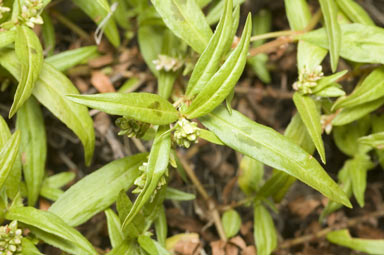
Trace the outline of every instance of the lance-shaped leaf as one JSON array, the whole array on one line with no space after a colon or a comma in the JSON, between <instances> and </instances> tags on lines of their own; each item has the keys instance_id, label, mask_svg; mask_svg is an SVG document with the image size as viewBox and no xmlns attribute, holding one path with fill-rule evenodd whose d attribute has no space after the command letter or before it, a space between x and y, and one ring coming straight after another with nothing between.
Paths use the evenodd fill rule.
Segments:
<instances>
[{"instance_id":1,"label":"lance-shaped leaf","mask_svg":"<svg viewBox=\"0 0 384 255\"><path fill-rule=\"evenodd\" d=\"M168 169L169 156L170 152L171 142L169 130L169 127L164 126L160 126L158 130L153 144L149 156L148 164L146 165L146 169L144 173L146 175L145 182L144 186L139 195L135 201L133 206L123 222L122 226L123 230L127 227L143 207L150 199L154 195L154 191L159 188L158 185L160 180Z\"/></svg>"},{"instance_id":2,"label":"lance-shaped leaf","mask_svg":"<svg viewBox=\"0 0 384 255\"><path fill-rule=\"evenodd\" d=\"M137 120L157 125L169 124L177 120L179 116L178 111L173 106L173 105L163 98L158 95L150 93L130 93L126 94L118 93L102 93L104 94L86 95L68 95L69 99L77 103L85 105L89 107L97 109L110 114L130 117Z\"/></svg>"},{"instance_id":3,"label":"lance-shaped leaf","mask_svg":"<svg viewBox=\"0 0 384 255\"><path fill-rule=\"evenodd\" d=\"M310 71L314 70L317 66L321 64L326 55L328 51L325 49L308 42L301 40L300 40L298 44L297 55L297 59L298 71L301 72L305 68Z\"/></svg>"},{"instance_id":4,"label":"lance-shaped leaf","mask_svg":"<svg viewBox=\"0 0 384 255\"><path fill-rule=\"evenodd\" d=\"M162 205L162 206L159 210L158 216L155 221L154 224L156 235L158 241L161 245L165 246L168 232L168 229L166 215L164 205Z\"/></svg>"},{"instance_id":5,"label":"lance-shaped leaf","mask_svg":"<svg viewBox=\"0 0 384 255\"><path fill-rule=\"evenodd\" d=\"M149 236L144 235L140 235L138 238L138 242L141 248L146 251L149 255L169 255L172 254L168 251L157 242L149 237Z\"/></svg>"},{"instance_id":6,"label":"lance-shaped leaf","mask_svg":"<svg viewBox=\"0 0 384 255\"><path fill-rule=\"evenodd\" d=\"M209 42L207 47L202 54L199 59L195 66L190 78L187 89L186 94L187 97L192 98L201 90L215 73L219 66L223 54L228 50L225 46L229 43L228 42L234 39L230 37L232 30L232 0L225 0L224 10L219 23L214 33Z\"/></svg>"},{"instance_id":7,"label":"lance-shaped leaf","mask_svg":"<svg viewBox=\"0 0 384 255\"><path fill-rule=\"evenodd\" d=\"M318 93L322 90L328 87L332 86L343 76L349 71L345 70L343 71L341 71L329 76L326 76L317 81L317 84L312 90L313 93Z\"/></svg>"},{"instance_id":8,"label":"lance-shaped leaf","mask_svg":"<svg viewBox=\"0 0 384 255\"><path fill-rule=\"evenodd\" d=\"M161 52L162 46L159 42L161 42L164 35L164 27L145 25L140 25L137 33L138 37L138 43L140 48L140 52L144 59L144 60L148 67L155 76L159 76L159 72L156 68L156 66L152 61L156 60Z\"/></svg>"},{"instance_id":9,"label":"lance-shaped leaf","mask_svg":"<svg viewBox=\"0 0 384 255\"><path fill-rule=\"evenodd\" d=\"M15 41L16 31L14 30L9 30L7 31L1 31L0 34L0 48L2 48L14 42Z\"/></svg>"},{"instance_id":10,"label":"lance-shaped leaf","mask_svg":"<svg viewBox=\"0 0 384 255\"><path fill-rule=\"evenodd\" d=\"M332 121L332 125L335 126L339 126L348 124L365 116L371 112L377 109L382 105L384 104L384 97L383 97L370 102L347 108L343 108L336 116Z\"/></svg>"},{"instance_id":11,"label":"lance-shaped leaf","mask_svg":"<svg viewBox=\"0 0 384 255\"><path fill-rule=\"evenodd\" d=\"M193 194L181 191L180 190L168 187L166 188L165 199L166 199L178 201L184 201L193 200L197 197Z\"/></svg>"},{"instance_id":12,"label":"lance-shaped leaf","mask_svg":"<svg viewBox=\"0 0 384 255\"><path fill-rule=\"evenodd\" d=\"M111 244L113 248L117 247L118 245L124 241L124 237L123 233L121 229L121 223L119 218L116 214L112 209L108 209L104 211L106 216L107 221L108 233Z\"/></svg>"},{"instance_id":13,"label":"lance-shaped leaf","mask_svg":"<svg viewBox=\"0 0 384 255\"><path fill-rule=\"evenodd\" d=\"M286 13L289 23L291 29L297 31L304 30L308 25L311 19L311 13L308 4L306 0L284 0L285 7L286 11Z\"/></svg>"},{"instance_id":14,"label":"lance-shaped leaf","mask_svg":"<svg viewBox=\"0 0 384 255\"><path fill-rule=\"evenodd\" d=\"M2 147L0 151L0 189L3 187L9 175L11 170L13 169L14 163L17 157L19 149L20 141L20 132L16 131L6 143Z\"/></svg>"},{"instance_id":15,"label":"lance-shaped leaf","mask_svg":"<svg viewBox=\"0 0 384 255\"><path fill-rule=\"evenodd\" d=\"M258 191L260 186L263 179L264 171L264 164L254 159L247 156L244 156L241 160L239 166L238 184L241 189L245 194L250 195Z\"/></svg>"},{"instance_id":16,"label":"lance-shaped leaf","mask_svg":"<svg viewBox=\"0 0 384 255\"><path fill-rule=\"evenodd\" d=\"M89 59L97 54L97 47L95 46L85 46L87 47L82 47L77 49L64 51L64 52L54 55L45 59L45 62L50 64L54 67L59 71L63 72L81 63L86 63Z\"/></svg>"},{"instance_id":17,"label":"lance-shaped leaf","mask_svg":"<svg viewBox=\"0 0 384 255\"><path fill-rule=\"evenodd\" d=\"M43 53L41 45L39 40L36 34L28 27L23 25L21 26L17 26L16 32L15 45L15 52L20 62L20 67L21 77L15 95L14 100L8 117L12 117L16 112L24 103L30 96L41 71L43 63Z\"/></svg>"},{"instance_id":18,"label":"lance-shaped leaf","mask_svg":"<svg viewBox=\"0 0 384 255\"><path fill-rule=\"evenodd\" d=\"M320 114L317 108L315 101L309 96L303 95L297 92L293 95L293 100L302 120L305 125L310 136L324 164L326 162L324 145L321 137L322 131L320 119Z\"/></svg>"},{"instance_id":19,"label":"lance-shaped leaf","mask_svg":"<svg viewBox=\"0 0 384 255\"><path fill-rule=\"evenodd\" d=\"M287 138L270 128L259 124L249 119L235 110L229 115L225 108L221 106L206 116L200 118L203 124L216 134L226 145L248 156L264 163L279 170L284 171L312 187L331 199L339 202L351 208L349 200L337 184L328 175L317 161L300 147Z\"/></svg>"},{"instance_id":20,"label":"lance-shaped leaf","mask_svg":"<svg viewBox=\"0 0 384 255\"><path fill-rule=\"evenodd\" d=\"M277 235L273 220L267 209L260 203L256 203L254 206L254 237L257 248L257 254L262 255L270 255L277 245Z\"/></svg>"},{"instance_id":21,"label":"lance-shaped leaf","mask_svg":"<svg viewBox=\"0 0 384 255\"><path fill-rule=\"evenodd\" d=\"M44 48L44 53L45 51L46 56L50 56L54 54L54 52L56 44L56 40L55 29L51 18L47 12L48 11L43 11L42 15L41 15L43 20L42 31L42 36Z\"/></svg>"},{"instance_id":22,"label":"lance-shaped leaf","mask_svg":"<svg viewBox=\"0 0 384 255\"><path fill-rule=\"evenodd\" d=\"M376 26L371 26L355 23L351 24L344 24L340 25L342 34L341 41L340 56L349 60L360 63L384 63L384 29ZM324 29L320 29L304 34L297 36L298 39L307 41L324 48L329 49L327 38L327 35Z\"/></svg>"},{"instance_id":23,"label":"lance-shaped leaf","mask_svg":"<svg viewBox=\"0 0 384 255\"><path fill-rule=\"evenodd\" d=\"M21 131L21 143L20 150L22 157L22 162L24 178L26 183L28 201L28 205L33 206L36 202L38 198L44 177L45 171L45 165L47 153L47 146L45 128L42 112L38 103L34 97L30 97L19 110L17 114L16 128Z\"/></svg>"},{"instance_id":24,"label":"lance-shaped leaf","mask_svg":"<svg viewBox=\"0 0 384 255\"><path fill-rule=\"evenodd\" d=\"M384 240L370 239L354 238L352 237L347 229L342 229L344 230L339 230L331 232L327 234L327 240L333 243L338 245L347 247L356 251L360 251L368 254L377 255L383 254L384 246Z\"/></svg>"},{"instance_id":25,"label":"lance-shaped leaf","mask_svg":"<svg viewBox=\"0 0 384 255\"><path fill-rule=\"evenodd\" d=\"M375 165L371 162L371 161L369 156L364 154L359 154L354 156L354 158L350 161L349 172L350 177L352 185L352 190L355 197L360 206L360 207L364 207L364 199L365 191L367 183L367 171Z\"/></svg>"},{"instance_id":26,"label":"lance-shaped leaf","mask_svg":"<svg viewBox=\"0 0 384 255\"><path fill-rule=\"evenodd\" d=\"M359 141L362 144L368 145L375 148L380 150L384 149L384 132L378 132L380 133L376 133L366 136L360 138Z\"/></svg>"},{"instance_id":27,"label":"lance-shaped leaf","mask_svg":"<svg viewBox=\"0 0 384 255\"><path fill-rule=\"evenodd\" d=\"M218 145L224 145L222 141L213 133L210 131L206 129L202 129L198 128L199 132L199 138L203 139L210 142Z\"/></svg>"},{"instance_id":28,"label":"lance-shaped leaf","mask_svg":"<svg viewBox=\"0 0 384 255\"><path fill-rule=\"evenodd\" d=\"M333 72L336 72L338 62L341 43L341 30L337 20L337 13L338 11L337 6L334 0L319 0L325 24L325 29L327 33L328 37L328 43L330 52L331 66Z\"/></svg>"},{"instance_id":29,"label":"lance-shaped leaf","mask_svg":"<svg viewBox=\"0 0 384 255\"><path fill-rule=\"evenodd\" d=\"M52 213L36 209L32 207L14 207L9 210L6 215L6 219L11 220L16 220L26 225L38 238L71 254L95 255L97 252L84 236L83 236L75 229L66 224L61 218Z\"/></svg>"},{"instance_id":30,"label":"lance-shaped leaf","mask_svg":"<svg viewBox=\"0 0 384 255\"><path fill-rule=\"evenodd\" d=\"M64 220L68 224L72 226L76 226L85 222L94 215L110 206L116 199L121 190L126 190L132 185L134 180L139 176L138 168L146 158L146 154L137 154L137 155L117 160L110 163L92 173L70 187L49 209L50 212L54 213Z\"/></svg>"},{"instance_id":31,"label":"lance-shaped leaf","mask_svg":"<svg viewBox=\"0 0 384 255\"><path fill-rule=\"evenodd\" d=\"M222 1L218 1L212 8L210 8L206 16L206 19L209 25L212 25L218 22L221 16L222 12L223 8L224 10L225 0L220 0ZM245 0L233 0L233 6L240 7L241 4L245 2Z\"/></svg>"},{"instance_id":32,"label":"lance-shaped leaf","mask_svg":"<svg viewBox=\"0 0 384 255\"><path fill-rule=\"evenodd\" d=\"M364 80L353 92L353 93L346 97L342 98L335 102L332 109L339 109L345 107L351 107L363 104L369 102L373 101L384 96L384 67L379 67L369 74Z\"/></svg>"},{"instance_id":33,"label":"lance-shaped leaf","mask_svg":"<svg viewBox=\"0 0 384 255\"><path fill-rule=\"evenodd\" d=\"M163 19L165 23L173 33L182 39L196 51L201 54L207 46L208 42L212 35L212 32L207 22L203 13L195 1L171 0L151 0L157 11Z\"/></svg>"},{"instance_id":34,"label":"lance-shaped leaf","mask_svg":"<svg viewBox=\"0 0 384 255\"><path fill-rule=\"evenodd\" d=\"M240 77L245 66L252 26L251 17L249 14L248 16L241 39L235 50L233 51L225 62L216 73L208 82L186 110L184 113L189 119L197 118L210 112L218 106L231 92Z\"/></svg>"},{"instance_id":35,"label":"lance-shaped leaf","mask_svg":"<svg viewBox=\"0 0 384 255\"><path fill-rule=\"evenodd\" d=\"M342 11L346 14L349 19L356 23L358 23L366 25L370 25L374 26L375 24L374 23L366 11L357 3L353 0L336 0L337 5L339 6Z\"/></svg>"},{"instance_id":36,"label":"lance-shaped leaf","mask_svg":"<svg viewBox=\"0 0 384 255\"><path fill-rule=\"evenodd\" d=\"M136 254L140 254L135 239L126 239L116 247L115 247L106 255L127 255Z\"/></svg>"},{"instance_id":37,"label":"lance-shaped leaf","mask_svg":"<svg viewBox=\"0 0 384 255\"><path fill-rule=\"evenodd\" d=\"M236 210L235 210L232 209L225 212L224 213L222 217L222 222L225 234L227 238L230 238L234 236L239 232L241 225L241 218L239 214Z\"/></svg>"},{"instance_id":38,"label":"lance-shaped leaf","mask_svg":"<svg viewBox=\"0 0 384 255\"><path fill-rule=\"evenodd\" d=\"M60 189L63 185L67 185L69 182L73 181L76 176L73 172L63 172L49 177L44 180L40 191L40 195L44 197L53 201L55 201L65 192Z\"/></svg>"},{"instance_id":39,"label":"lance-shaped leaf","mask_svg":"<svg viewBox=\"0 0 384 255\"><path fill-rule=\"evenodd\" d=\"M107 0L96 0L91 2L84 0L78 0L73 3L82 9L94 22L100 26L103 26L103 30L106 36L113 46L118 47L120 43L120 39L117 27L114 19L110 17L111 10ZM106 24L102 24L102 22L105 23Z\"/></svg>"},{"instance_id":40,"label":"lance-shaped leaf","mask_svg":"<svg viewBox=\"0 0 384 255\"><path fill-rule=\"evenodd\" d=\"M68 94L78 94L79 92L68 78L48 64L44 64L42 71L33 91L33 95L37 98L37 100L47 108L59 119L71 129L80 139L84 147L85 158L86 164L90 164L94 150L94 141L95 139L93 126L93 122L86 108L86 107L74 104L64 96ZM9 51L0 55L0 64L11 73L16 79L20 79L20 64L13 52Z\"/></svg>"},{"instance_id":41,"label":"lance-shaped leaf","mask_svg":"<svg viewBox=\"0 0 384 255\"><path fill-rule=\"evenodd\" d=\"M22 242L22 254L35 255L45 255L39 251L36 247L33 242L26 238L23 238L21 242Z\"/></svg>"}]
</instances>

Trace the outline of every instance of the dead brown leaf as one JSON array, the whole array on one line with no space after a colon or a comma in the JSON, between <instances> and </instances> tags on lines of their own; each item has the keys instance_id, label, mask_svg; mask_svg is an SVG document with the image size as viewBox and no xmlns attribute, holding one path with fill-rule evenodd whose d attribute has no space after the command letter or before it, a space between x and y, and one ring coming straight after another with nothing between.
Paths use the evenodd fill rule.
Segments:
<instances>
[{"instance_id":1,"label":"dead brown leaf","mask_svg":"<svg viewBox=\"0 0 384 255\"><path fill-rule=\"evenodd\" d=\"M113 87L112 83L107 75L100 71L93 71L91 75L91 84L101 93L115 92L115 88Z\"/></svg>"}]
</instances>

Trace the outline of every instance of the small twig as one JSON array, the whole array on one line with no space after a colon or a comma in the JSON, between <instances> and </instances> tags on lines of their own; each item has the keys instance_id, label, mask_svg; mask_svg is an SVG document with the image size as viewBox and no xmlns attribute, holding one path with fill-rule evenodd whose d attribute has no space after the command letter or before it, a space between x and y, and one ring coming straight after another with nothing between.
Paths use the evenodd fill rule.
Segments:
<instances>
[{"instance_id":1,"label":"small twig","mask_svg":"<svg viewBox=\"0 0 384 255\"><path fill-rule=\"evenodd\" d=\"M325 228L313 234L311 234L299 237L294 239L288 240L279 245L279 248L284 249L290 248L290 247L302 244L317 239L322 238L328 234L330 232L339 229L348 227L352 227L365 221L369 220L373 218L376 218L384 216L384 209L381 209L381 210L362 216L354 218L351 219L346 222L341 223L334 225L335 226Z\"/></svg>"},{"instance_id":2,"label":"small twig","mask_svg":"<svg viewBox=\"0 0 384 255\"><path fill-rule=\"evenodd\" d=\"M297 31L289 30L285 30L281 31L273 32L257 35L256 35L250 38L251 43L253 41L254 41L267 39L279 37L283 36L287 36L294 35L298 33Z\"/></svg>"},{"instance_id":3,"label":"small twig","mask_svg":"<svg viewBox=\"0 0 384 255\"><path fill-rule=\"evenodd\" d=\"M140 139L133 137L131 139L135 145L137 149L141 152L147 152L147 151L144 145L143 144Z\"/></svg>"},{"instance_id":4,"label":"small twig","mask_svg":"<svg viewBox=\"0 0 384 255\"><path fill-rule=\"evenodd\" d=\"M50 12L58 21L75 33L81 38L87 41L90 41L90 38L88 34L82 29L70 20L57 11L52 9L51 8Z\"/></svg>"},{"instance_id":5,"label":"small twig","mask_svg":"<svg viewBox=\"0 0 384 255\"><path fill-rule=\"evenodd\" d=\"M180 152L177 152L178 157L189 178L196 187L197 191L198 191L205 201L209 210L210 211L215 225L221 240L226 241L228 241L227 240L221 220L219 211L216 206L216 204L213 199L209 196L207 192L195 174L194 171L188 163Z\"/></svg>"}]
</instances>

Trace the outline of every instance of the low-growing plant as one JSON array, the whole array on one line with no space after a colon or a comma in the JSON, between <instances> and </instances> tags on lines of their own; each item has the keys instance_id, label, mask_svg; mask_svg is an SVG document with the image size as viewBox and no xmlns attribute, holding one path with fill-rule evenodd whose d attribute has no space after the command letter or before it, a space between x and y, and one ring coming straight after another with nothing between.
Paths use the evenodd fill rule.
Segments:
<instances>
[{"instance_id":1,"label":"low-growing plant","mask_svg":"<svg viewBox=\"0 0 384 255\"><path fill-rule=\"evenodd\" d=\"M202 139L219 146L226 146L242 154L238 184L246 198L237 205L254 208L254 236L258 254L271 254L278 244L278 235L269 209L275 210L274 203L279 203L297 179L323 194L329 201L322 213L321 220L343 206L352 207L350 200L353 194L359 206L363 207L368 170L384 162L383 145L384 119L374 111L384 104L384 72L380 64L384 63L384 30L376 26L364 9L353 0L319 0L318 10L313 14L306 0L285 0L286 14L291 30L271 32L271 13L266 10L240 17L241 1L179 0L99 0L95 1L79 0L72 2L98 24L95 40L99 42L103 34L116 49L120 44L119 26L125 33L125 40L132 40L136 35L140 51L148 67L157 79L158 93L126 92L124 85L119 92L81 95L64 72L98 55L97 46L88 46L55 54L55 28L52 22L50 9L58 1L40 0L0 0L0 60L3 89L16 83L13 101L8 118L16 118L15 130L12 135L6 121L0 117L0 222L0 254L41 254L36 246L40 241L53 246L68 254L102 254L76 228L104 210L107 219L111 250L106 254L172 254L172 244L168 240L164 200L192 200L196 196L167 186L174 170L184 179L187 175L205 201L220 238L225 241L239 233L241 218L235 207L221 212L196 176L182 152ZM83 145L86 165L91 165L95 144L93 121L86 107L117 116L116 124L120 129L119 135L151 141L150 151L128 156L111 162L81 179L64 192L61 188L76 178L72 172L63 172L48 177L46 172L47 138L41 104L77 135ZM272 81L267 65L269 53L289 43L297 43L297 80L293 85L293 102L297 109L283 135L271 128L256 122L231 107L236 85L247 65L265 83ZM372 254L381 254L384 249L383 241L352 238L346 229L327 233L327 239L334 243ZM338 174L338 185L324 169L327 158L322 133L332 134L338 148L349 157ZM35 207L40 196L54 201L46 212ZM348 96L340 82L347 78L358 83ZM331 72L326 73L322 63L329 52ZM274 168L268 179L264 174L264 165ZM43 47L35 30L36 26L41 26ZM178 78L182 89L173 87ZM240 38L236 36L238 27L242 27ZM133 202L127 192L137 195ZM323 166L313 155L316 151ZM56 12L56 17L66 19ZM278 38L270 42L264 40Z\"/></svg>"}]
</instances>

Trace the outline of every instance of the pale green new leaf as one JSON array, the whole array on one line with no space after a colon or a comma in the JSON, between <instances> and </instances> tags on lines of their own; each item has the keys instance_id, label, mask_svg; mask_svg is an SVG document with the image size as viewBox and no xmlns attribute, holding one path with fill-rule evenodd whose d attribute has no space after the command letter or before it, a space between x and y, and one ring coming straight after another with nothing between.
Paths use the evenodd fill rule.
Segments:
<instances>
[{"instance_id":1,"label":"pale green new leaf","mask_svg":"<svg viewBox=\"0 0 384 255\"><path fill-rule=\"evenodd\" d=\"M252 26L251 17L252 16L248 15L241 39L235 50L233 51L225 62L215 74L207 83L184 113L190 119L196 118L204 115L210 112L218 106L231 92L241 75L245 66Z\"/></svg>"},{"instance_id":2,"label":"pale green new leaf","mask_svg":"<svg viewBox=\"0 0 384 255\"><path fill-rule=\"evenodd\" d=\"M19 131L20 129L21 139L20 151L23 159L22 163L24 178L26 184L28 201L28 205L34 206L38 198L44 177L45 173L45 167L47 152L47 141L43 116L39 105L34 97L30 97L17 112L17 117L16 126Z\"/></svg>"},{"instance_id":3,"label":"pale green new leaf","mask_svg":"<svg viewBox=\"0 0 384 255\"><path fill-rule=\"evenodd\" d=\"M298 71L301 72L305 68L310 71L314 70L317 66L321 64L326 55L328 51L325 49L308 42L301 40L300 40L298 44L297 55L297 59Z\"/></svg>"},{"instance_id":4,"label":"pale green new leaf","mask_svg":"<svg viewBox=\"0 0 384 255\"><path fill-rule=\"evenodd\" d=\"M86 63L90 58L96 55L98 51L96 46L84 46L86 47L76 48L78 49L68 50L63 52L52 56L45 59L45 62L50 64L54 67L59 71L63 72L69 69L70 68L82 63Z\"/></svg>"},{"instance_id":5,"label":"pale green new leaf","mask_svg":"<svg viewBox=\"0 0 384 255\"><path fill-rule=\"evenodd\" d=\"M277 245L277 235L273 220L267 209L260 203L254 204L254 237L257 249L257 255L270 255Z\"/></svg>"},{"instance_id":6,"label":"pale green new leaf","mask_svg":"<svg viewBox=\"0 0 384 255\"><path fill-rule=\"evenodd\" d=\"M239 232L241 225L241 218L239 214L236 210L235 210L232 209L225 212L224 213L222 217L222 224L227 238L230 238L234 236Z\"/></svg>"},{"instance_id":7,"label":"pale green new leaf","mask_svg":"<svg viewBox=\"0 0 384 255\"><path fill-rule=\"evenodd\" d=\"M343 96L346 94L344 90L341 89L342 86L341 85L337 83L333 83L332 85L328 86L325 88L319 91L320 92L312 93L316 96L327 98L330 97L338 97Z\"/></svg>"},{"instance_id":8,"label":"pale green new leaf","mask_svg":"<svg viewBox=\"0 0 384 255\"><path fill-rule=\"evenodd\" d=\"M234 38L231 38L232 26L232 0L225 0L225 4L222 16L218 25L214 33L209 42L207 47L202 54L199 59L195 66L190 78L185 95L190 98L192 98L200 92L215 73L219 67L223 55L228 49L225 47L228 43L228 41L232 42Z\"/></svg>"},{"instance_id":9,"label":"pale green new leaf","mask_svg":"<svg viewBox=\"0 0 384 255\"><path fill-rule=\"evenodd\" d=\"M312 91L314 94L318 93L322 90L328 87L336 85L334 84L349 71L345 70L336 73L329 76L326 76L317 81L317 85L312 89Z\"/></svg>"},{"instance_id":10,"label":"pale green new leaf","mask_svg":"<svg viewBox=\"0 0 384 255\"><path fill-rule=\"evenodd\" d=\"M211 131L204 129L200 129L199 127L199 138L203 139L212 143L219 145L224 145L222 141L213 133Z\"/></svg>"},{"instance_id":11,"label":"pale green new leaf","mask_svg":"<svg viewBox=\"0 0 384 255\"><path fill-rule=\"evenodd\" d=\"M156 60L161 52L162 47L161 43L164 33L164 27L145 25L141 25L138 30L138 43L140 48L140 52L143 57L146 64L151 71L156 77L159 75L159 71L157 70L155 65L152 61Z\"/></svg>"},{"instance_id":12,"label":"pale green new leaf","mask_svg":"<svg viewBox=\"0 0 384 255\"><path fill-rule=\"evenodd\" d=\"M309 154L296 144L289 139L283 136L271 128L261 125L247 118L233 109L232 115L229 115L225 108L221 106L215 109L212 113L200 118L201 122L212 131L228 146L246 155L262 162L270 166L285 172L291 175L317 190L326 196L347 206L351 207L349 200L340 188L327 174L318 162Z\"/></svg>"},{"instance_id":13,"label":"pale green new leaf","mask_svg":"<svg viewBox=\"0 0 384 255\"><path fill-rule=\"evenodd\" d=\"M244 156L241 160L239 166L238 184L241 189L245 194L250 195L258 190L263 179L264 171L264 165L260 162L254 159L247 156Z\"/></svg>"},{"instance_id":14,"label":"pale green new leaf","mask_svg":"<svg viewBox=\"0 0 384 255\"><path fill-rule=\"evenodd\" d=\"M163 19L165 23L173 33L182 39L197 52L201 54L207 46L208 42L212 35L212 32L207 22L203 13L195 1L173 0L151 0L157 11Z\"/></svg>"},{"instance_id":15,"label":"pale green new leaf","mask_svg":"<svg viewBox=\"0 0 384 255\"><path fill-rule=\"evenodd\" d=\"M378 132L380 133L376 133L363 137L362 136L359 140L360 143L365 144L380 150L384 149L384 132Z\"/></svg>"},{"instance_id":16,"label":"pale green new leaf","mask_svg":"<svg viewBox=\"0 0 384 255\"><path fill-rule=\"evenodd\" d=\"M326 161L324 145L321 135L322 133L322 129L320 119L320 114L317 108L315 101L309 96L303 95L297 92L293 96L293 100L302 120L306 127L308 132L312 139L313 143L314 143L323 163L327 162Z\"/></svg>"},{"instance_id":17,"label":"pale green new leaf","mask_svg":"<svg viewBox=\"0 0 384 255\"><path fill-rule=\"evenodd\" d=\"M168 124L177 120L179 116L178 111L173 106L173 105L163 98L155 94L141 92L143 93L130 93L126 94L120 93L107 93L91 95L68 95L68 98L74 102L93 108L100 110L109 114L125 116L141 121L157 125Z\"/></svg>"},{"instance_id":18,"label":"pale green new leaf","mask_svg":"<svg viewBox=\"0 0 384 255\"><path fill-rule=\"evenodd\" d=\"M0 48L2 48L14 42L15 40L16 35L16 31L14 30L5 30L0 32Z\"/></svg>"},{"instance_id":19,"label":"pale green new leaf","mask_svg":"<svg viewBox=\"0 0 384 255\"><path fill-rule=\"evenodd\" d=\"M17 57L20 62L20 71L21 75L19 84L18 84L14 99L9 115L11 118L30 96L41 71L43 64L43 51L39 40L36 33L26 26L22 25L17 27L16 31L15 46L15 52Z\"/></svg>"},{"instance_id":20,"label":"pale green new leaf","mask_svg":"<svg viewBox=\"0 0 384 255\"><path fill-rule=\"evenodd\" d=\"M289 23L291 29L295 31L300 31L305 29L308 25L311 19L311 13L308 4L306 0L284 0L286 13Z\"/></svg>"},{"instance_id":21,"label":"pale green new leaf","mask_svg":"<svg viewBox=\"0 0 384 255\"><path fill-rule=\"evenodd\" d=\"M348 230L346 229L342 229L344 230L339 230L331 232L327 234L327 240L338 245L347 247L353 250L362 252L374 255L379 255L383 254L384 246L384 240L378 239L372 239L352 238L350 235Z\"/></svg>"},{"instance_id":22,"label":"pale green new leaf","mask_svg":"<svg viewBox=\"0 0 384 255\"><path fill-rule=\"evenodd\" d=\"M73 2L82 9L96 24L100 25L111 11L107 0L97 0L91 1L81 0L77 0ZM120 44L120 39L117 27L113 18L109 18L105 25L104 30L106 36L113 46L117 48Z\"/></svg>"},{"instance_id":23,"label":"pale green new leaf","mask_svg":"<svg viewBox=\"0 0 384 255\"><path fill-rule=\"evenodd\" d=\"M121 229L121 223L119 218L116 214L112 209L108 209L104 211L106 216L108 229L108 233L111 244L113 248L117 247L118 245L124 241L124 235Z\"/></svg>"},{"instance_id":24,"label":"pale green new leaf","mask_svg":"<svg viewBox=\"0 0 384 255\"><path fill-rule=\"evenodd\" d=\"M19 151L20 141L20 132L16 131L6 143L0 149L0 189L3 187L7 179L10 174L10 172L13 168L16 159Z\"/></svg>"},{"instance_id":25,"label":"pale green new leaf","mask_svg":"<svg viewBox=\"0 0 384 255\"><path fill-rule=\"evenodd\" d=\"M144 186L142 190L135 201L135 202L129 213L124 220L122 225L123 231L128 226L143 207L150 199L151 197L155 195L154 192L158 187L159 182L162 177L164 178L166 173L168 169L169 158L171 146L171 140L169 131L169 127L165 126L160 126L158 130L150 152L148 162L145 173L146 177Z\"/></svg>"},{"instance_id":26,"label":"pale green new leaf","mask_svg":"<svg viewBox=\"0 0 384 255\"><path fill-rule=\"evenodd\" d=\"M342 11L347 15L349 19L356 23L360 23L366 25L370 25L374 26L375 24L374 23L366 11L357 3L353 0L336 0L336 2Z\"/></svg>"},{"instance_id":27,"label":"pale green new leaf","mask_svg":"<svg viewBox=\"0 0 384 255\"><path fill-rule=\"evenodd\" d=\"M340 25L342 34L341 37L340 56L349 60L360 63L380 63L384 64L384 29L376 26L372 26L355 23L351 24L344 24ZM329 49L326 33L324 29L320 29L304 34L298 36L297 39L304 40L312 43L323 48Z\"/></svg>"},{"instance_id":28,"label":"pale green new leaf","mask_svg":"<svg viewBox=\"0 0 384 255\"><path fill-rule=\"evenodd\" d=\"M66 185L75 179L76 176L75 173L71 172L62 172L57 174L56 174L46 178L44 181L44 185L46 185L53 188L60 188Z\"/></svg>"},{"instance_id":29,"label":"pale green new leaf","mask_svg":"<svg viewBox=\"0 0 384 255\"><path fill-rule=\"evenodd\" d=\"M165 199L166 199L178 201L184 201L193 200L196 198L195 194L188 193L180 190L168 187L166 188Z\"/></svg>"},{"instance_id":30,"label":"pale green new leaf","mask_svg":"<svg viewBox=\"0 0 384 255\"><path fill-rule=\"evenodd\" d=\"M330 52L331 66L333 72L335 72L337 68L338 62L341 43L341 36L340 25L338 24L337 15L338 10L336 4L334 0L319 0L325 24L325 29L327 33L328 37L328 43Z\"/></svg>"},{"instance_id":31,"label":"pale green new leaf","mask_svg":"<svg viewBox=\"0 0 384 255\"><path fill-rule=\"evenodd\" d=\"M336 101L332 108L333 109L339 109L344 107L347 108L352 107L373 101L380 98L384 96L384 67L379 67L370 73L358 87L349 95Z\"/></svg>"},{"instance_id":32,"label":"pale green new leaf","mask_svg":"<svg viewBox=\"0 0 384 255\"><path fill-rule=\"evenodd\" d=\"M40 252L33 243L33 242L26 238L23 238L21 242L22 242L22 254L25 255L42 255L44 254Z\"/></svg>"},{"instance_id":33,"label":"pale green new leaf","mask_svg":"<svg viewBox=\"0 0 384 255\"><path fill-rule=\"evenodd\" d=\"M84 151L86 164L90 164L94 150L94 142L95 138L94 133L93 122L85 106L75 104L66 98L65 95L70 94L78 94L79 92L68 78L48 64L44 63L43 67L38 80L33 91L33 95L37 98L37 100L47 108L59 119L71 129L80 139L84 147ZM20 79L20 64L13 52L9 51L0 55L0 64L11 73L16 79Z\"/></svg>"},{"instance_id":34,"label":"pale green new leaf","mask_svg":"<svg viewBox=\"0 0 384 255\"><path fill-rule=\"evenodd\" d=\"M71 254L95 255L97 252L85 237L83 236L75 229L66 224L61 218L52 213L36 209L32 207L13 207L6 214L6 218L9 220L16 220L26 225L31 231L33 233L46 242L63 250Z\"/></svg>"},{"instance_id":35,"label":"pale green new leaf","mask_svg":"<svg viewBox=\"0 0 384 255\"><path fill-rule=\"evenodd\" d=\"M109 207L116 199L120 191L129 189L133 182L140 174L138 168L146 158L146 154L137 154L137 155L116 160L88 175L78 182L70 187L49 209L50 212L54 213L64 220L68 224L72 226L76 226L83 223L99 212Z\"/></svg>"}]
</instances>

